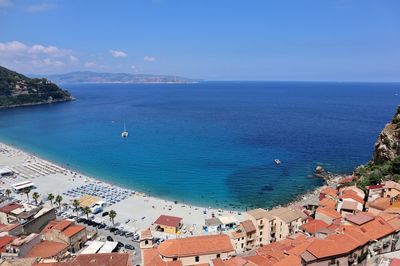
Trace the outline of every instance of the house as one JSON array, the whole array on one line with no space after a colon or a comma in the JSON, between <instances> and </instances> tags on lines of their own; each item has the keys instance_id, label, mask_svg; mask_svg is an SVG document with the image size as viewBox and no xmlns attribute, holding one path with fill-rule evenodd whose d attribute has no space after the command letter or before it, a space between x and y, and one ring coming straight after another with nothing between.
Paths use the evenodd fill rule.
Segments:
<instances>
[{"instance_id":1,"label":"house","mask_svg":"<svg viewBox=\"0 0 400 266\"><path fill-rule=\"evenodd\" d=\"M49 241L53 241L68 244L70 252L74 253L81 249L84 245L87 240L87 234L85 226L75 224L73 221L67 220L54 220L49 222L47 226L42 230L43 238L44 239Z\"/></svg>"},{"instance_id":2,"label":"house","mask_svg":"<svg viewBox=\"0 0 400 266\"><path fill-rule=\"evenodd\" d=\"M15 173L12 170L6 167L2 167L4 168L0 168L0 177L4 177L11 176Z\"/></svg>"},{"instance_id":3,"label":"house","mask_svg":"<svg viewBox=\"0 0 400 266\"><path fill-rule=\"evenodd\" d=\"M301 230L305 233L310 236L315 236L318 231L324 228L327 228L328 226L329 225L325 222L324 221L315 219L316 220L313 220L309 221L301 226Z\"/></svg>"},{"instance_id":4,"label":"house","mask_svg":"<svg viewBox=\"0 0 400 266\"><path fill-rule=\"evenodd\" d=\"M271 242L275 241L276 237L275 232L276 234L276 231L273 222L275 218L267 211L263 209L259 208L257 209L251 210L247 212L246 211L246 216L252 221L256 228L256 233L255 238L256 236L255 246L258 247L268 244Z\"/></svg>"},{"instance_id":5,"label":"house","mask_svg":"<svg viewBox=\"0 0 400 266\"><path fill-rule=\"evenodd\" d=\"M47 262L49 263L43 262L34 265L36 266L132 266L131 259L131 255L128 253L104 253L102 254L82 254L68 258L59 262Z\"/></svg>"},{"instance_id":6,"label":"house","mask_svg":"<svg viewBox=\"0 0 400 266\"><path fill-rule=\"evenodd\" d=\"M15 238L15 237L7 235L5 235L0 237L0 254L4 252L5 252L7 245L11 243Z\"/></svg>"},{"instance_id":7,"label":"house","mask_svg":"<svg viewBox=\"0 0 400 266\"><path fill-rule=\"evenodd\" d=\"M393 237L392 251L396 250L400 250L400 217L399 215L395 215L395 216L387 220L388 224L395 230Z\"/></svg>"},{"instance_id":8,"label":"house","mask_svg":"<svg viewBox=\"0 0 400 266\"><path fill-rule=\"evenodd\" d=\"M5 250L2 254L3 259L4 258L23 258L27 256L27 255L33 247L37 245L41 241L41 237L40 235L35 233L32 233L26 236L21 236L17 238L14 239L11 243L7 244Z\"/></svg>"},{"instance_id":9,"label":"house","mask_svg":"<svg viewBox=\"0 0 400 266\"><path fill-rule=\"evenodd\" d=\"M63 243L54 241L42 240L37 244L28 252L27 257L31 257L47 259L58 259L62 257L68 250L69 247L68 244Z\"/></svg>"},{"instance_id":10,"label":"house","mask_svg":"<svg viewBox=\"0 0 400 266\"><path fill-rule=\"evenodd\" d=\"M240 225L243 229L243 231L245 234L245 241L246 239L245 246L246 250L252 250L256 245L256 228L251 220L246 220L242 222L241 221Z\"/></svg>"},{"instance_id":11,"label":"house","mask_svg":"<svg viewBox=\"0 0 400 266\"><path fill-rule=\"evenodd\" d=\"M321 220L328 224L328 225L331 224L335 223L340 222L341 218L342 218L341 214L336 211L332 209L320 207L316 209L315 218L317 220Z\"/></svg>"},{"instance_id":12,"label":"house","mask_svg":"<svg viewBox=\"0 0 400 266\"><path fill-rule=\"evenodd\" d=\"M161 215L154 223L155 229L158 231L164 232L170 234L178 234L182 224L181 225L182 218L178 217L171 216L165 215Z\"/></svg>"},{"instance_id":13,"label":"house","mask_svg":"<svg viewBox=\"0 0 400 266\"><path fill-rule=\"evenodd\" d=\"M221 223L221 229L224 230L228 230L233 229L237 226L238 222L238 221L235 216L231 215L232 216L222 216L218 217Z\"/></svg>"},{"instance_id":14,"label":"house","mask_svg":"<svg viewBox=\"0 0 400 266\"><path fill-rule=\"evenodd\" d=\"M141 230L140 233L140 239L139 237L140 247L142 249L151 248L154 246L153 237L152 233L151 232L150 228L146 228L148 229Z\"/></svg>"},{"instance_id":15,"label":"house","mask_svg":"<svg viewBox=\"0 0 400 266\"><path fill-rule=\"evenodd\" d=\"M351 190L345 190L342 195L340 195L338 200L337 211L342 214L344 214L348 213L353 214L359 211L363 211L365 202L364 201L355 191Z\"/></svg>"},{"instance_id":16,"label":"house","mask_svg":"<svg viewBox=\"0 0 400 266\"><path fill-rule=\"evenodd\" d=\"M21 182L11 185L12 190L17 194L23 193L25 189L27 189L31 190L35 188L35 186L33 182L28 180Z\"/></svg>"},{"instance_id":17,"label":"house","mask_svg":"<svg viewBox=\"0 0 400 266\"><path fill-rule=\"evenodd\" d=\"M349 234L333 234L323 239L315 239L305 250L300 256L301 258L301 265L351 265L354 263L361 263L365 260L367 253L367 249L368 239L364 237L355 237Z\"/></svg>"},{"instance_id":18,"label":"house","mask_svg":"<svg viewBox=\"0 0 400 266\"><path fill-rule=\"evenodd\" d=\"M157 250L159 256L163 262L167 262L180 261L184 265L194 265L204 263L209 263L212 259L219 258L223 260L230 258L235 252L228 235L220 234L222 235L210 235L193 237L173 239L162 242L158 247ZM144 261L143 264L147 266L149 262ZM146 253L149 249L144 250Z\"/></svg>"},{"instance_id":19,"label":"house","mask_svg":"<svg viewBox=\"0 0 400 266\"><path fill-rule=\"evenodd\" d=\"M228 232L227 233L231 241L232 245L235 250L238 255L247 251L246 244L246 234L244 230L241 226L239 226L234 230L232 230Z\"/></svg>"},{"instance_id":20,"label":"house","mask_svg":"<svg viewBox=\"0 0 400 266\"><path fill-rule=\"evenodd\" d=\"M366 201L370 202L376 199L384 196L384 184L381 184L377 185L367 186L368 194L368 200Z\"/></svg>"},{"instance_id":21,"label":"house","mask_svg":"<svg viewBox=\"0 0 400 266\"><path fill-rule=\"evenodd\" d=\"M377 215L381 212L386 210L387 209L391 206L391 200L390 198L380 197L372 201L367 203L366 206L367 211L372 214Z\"/></svg>"},{"instance_id":22,"label":"house","mask_svg":"<svg viewBox=\"0 0 400 266\"><path fill-rule=\"evenodd\" d=\"M308 217L305 213L300 210L287 207L279 208L269 211L269 214L275 218L273 221L273 226L276 233L275 237L277 241L284 239L288 236L300 231L300 227L305 223Z\"/></svg>"},{"instance_id":23,"label":"house","mask_svg":"<svg viewBox=\"0 0 400 266\"><path fill-rule=\"evenodd\" d=\"M355 193L355 195L356 195L362 199L364 199L366 195L365 195L364 191L355 186L346 186L339 189L339 194L342 195L343 195L350 192L351 193Z\"/></svg>"},{"instance_id":24,"label":"house","mask_svg":"<svg viewBox=\"0 0 400 266\"><path fill-rule=\"evenodd\" d=\"M222 230L221 229L222 224L219 218L214 217L214 218L205 219L205 228L206 232L211 233L215 233Z\"/></svg>"},{"instance_id":25,"label":"house","mask_svg":"<svg viewBox=\"0 0 400 266\"><path fill-rule=\"evenodd\" d=\"M319 201L319 205L320 207L324 207L332 209L336 209L336 204L337 204L336 200L333 199L329 197L324 197L323 199Z\"/></svg>"},{"instance_id":26,"label":"house","mask_svg":"<svg viewBox=\"0 0 400 266\"><path fill-rule=\"evenodd\" d=\"M328 197L334 200L337 198L337 193L338 193L336 189L335 188L327 187L323 187L325 188L321 189L319 197L319 200L321 200L326 197Z\"/></svg>"},{"instance_id":27,"label":"house","mask_svg":"<svg viewBox=\"0 0 400 266\"><path fill-rule=\"evenodd\" d=\"M56 219L55 209L47 207L39 207L34 205L28 204L24 204L10 203L0 208L0 223L6 223L4 224L12 223L21 224L22 230L25 234L38 233L47 225L49 221Z\"/></svg>"},{"instance_id":28,"label":"house","mask_svg":"<svg viewBox=\"0 0 400 266\"><path fill-rule=\"evenodd\" d=\"M374 218L375 217L359 212L361 213L354 214L350 214L346 215L343 221L343 224L346 225L355 225L360 226L364 224L373 220Z\"/></svg>"},{"instance_id":29,"label":"house","mask_svg":"<svg viewBox=\"0 0 400 266\"><path fill-rule=\"evenodd\" d=\"M390 198L392 199L400 196L400 184L396 182L389 180L391 181L386 181L384 184L384 197Z\"/></svg>"}]
</instances>

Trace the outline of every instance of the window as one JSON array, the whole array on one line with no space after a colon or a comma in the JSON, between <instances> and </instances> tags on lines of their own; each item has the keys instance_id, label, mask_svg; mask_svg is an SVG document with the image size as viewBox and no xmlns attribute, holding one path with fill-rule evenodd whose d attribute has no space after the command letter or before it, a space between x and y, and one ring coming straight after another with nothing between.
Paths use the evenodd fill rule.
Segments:
<instances>
[{"instance_id":1,"label":"window","mask_svg":"<svg viewBox=\"0 0 400 266\"><path fill-rule=\"evenodd\" d=\"M175 257L174 256L173 261L177 261L177 257Z\"/></svg>"},{"instance_id":2,"label":"window","mask_svg":"<svg viewBox=\"0 0 400 266\"><path fill-rule=\"evenodd\" d=\"M260 220L260 224L262 225L263 224L263 220Z\"/></svg>"},{"instance_id":3,"label":"window","mask_svg":"<svg viewBox=\"0 0 400 266\"><path fill-rule=\"evenodd\" d=\"M241 248L244 248L244 243L242 243L241 246Z\"/></svg>"},{"instance_id":4,"label":"window","mask_svg":"<svg viewBox=\"0 0 400 266\"><path fill-rule=\"evenodd\" d=\"M199 262L199 256L196 256L195 258L195 262Z\"/></svg>"},{"instance_id":5,"label":"window","mask_svg":"<svg viewBox=\"0 0 400 266\"><path fill-rule=\"evenodd\" d=\"M260 238L259 241L262 242L262 238Z\"/></svg>"},{"instance_id":6,"label":"window","mask_svg":"<svg viewBox=\"0 0 400 266\"><path fill-rule=\"evenodd\" d=\"M220 258L221 256L222 255L218 254L217 253L216 258Z\"/></svg>"}]
</instances>

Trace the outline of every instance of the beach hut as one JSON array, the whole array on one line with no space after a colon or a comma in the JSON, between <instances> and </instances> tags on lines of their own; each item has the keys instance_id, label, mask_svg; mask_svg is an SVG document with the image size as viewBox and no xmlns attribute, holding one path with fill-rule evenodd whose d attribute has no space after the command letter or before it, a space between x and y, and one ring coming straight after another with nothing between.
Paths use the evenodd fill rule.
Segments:
<instances>
[{"instance_id":1,"label":"beach hut","mask_svg":"<svg viewBox=\"0 0 400 266\"><path fill-rule=\"evenodd\" d=\"M181 217L170 216L166 215L162 215L154 222L155 228L158 231L167 233L172 234L178 234L180 229L182 225L181 223L182 219Z\"/></svg>"},{"instance_id":2,"label":"beach hut","mask_svg":"<svg viewBox=\"0 0 400 266\"><path fill-rule=\"evenodd\" d=\"M214 233L220 231L221 229L222 224L219 218L211 218L209 219L205 219L206 231L210 233Z\"/></svg>"},{"instance_id":3,"label":"beach hut","mask_svg":"<svg viewBox=\"0 0 400 266\"><path fill-rule=\"evenodd\" d=\"M12 170L6 167L2 168L0 168L0 177L4 177L13 175L15 173Z\"/></svg>"},{"instance_id":4,"label":"beach hut","mask_svg":"<svg viewBox=\"0 0 400 266\"><path fill-rule=\"evenodd\" d=\"M235 228L237 225L238 221L235 216L231 215L232 216L221 216L218 218L220 221L222 225L221 224L221 229L223 230L227 230Z\"/></svg>"}]
</instances>

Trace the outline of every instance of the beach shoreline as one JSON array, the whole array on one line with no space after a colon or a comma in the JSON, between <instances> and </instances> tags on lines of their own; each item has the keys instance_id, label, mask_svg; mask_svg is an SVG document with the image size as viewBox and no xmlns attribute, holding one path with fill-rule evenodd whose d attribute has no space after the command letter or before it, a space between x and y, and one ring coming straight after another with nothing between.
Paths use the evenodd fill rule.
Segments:
<instances>
[{"instance_id":1,"label":"beach shoreline","mask_svg":"<svg viewBox=\"0 0 400 266\"><path fill-rule=\"evenodd\" d=\"M116 220L117 222L122 223L128 219L134 222L135 231L150 227L159 215L165 214L175 216L182 217L185 224L193 226L197 229L197 234L202 234L202 228L205 219L220 215L234 215L239 221L245 219L245 215L241 214L246 210L231 210L223 208L204 207L179 201L168 200L153 196L128 188L90 176L83 174L79 171L71 170L71 166L66 166L52 162L39 156L35 153L30 153L14 146L0 141L0 166L14 168L28 163L45 162L63 169L62 173L24 178L31 181L37 186L36 190L44 199L49 192L55 195L59 194L65 197L64 202L72 202L73 198L64 195L66 191L84 186L88 184L95 184L109 189L116 188L125 190L134 191L133 195L104 209L103 211L116 210L118 214ZM309 191L308 191L294 198L288 203L274 206L271 209L282 207L295 207L303 205L313 197L314 199L318 197L320 191L326 184ZM2 181L0 187L9 189L10 183L6 184ZM336 183L340 176L338 175L331 185ZM22 199L26 195L21 195Z\"/></svg>"}]
</instances>

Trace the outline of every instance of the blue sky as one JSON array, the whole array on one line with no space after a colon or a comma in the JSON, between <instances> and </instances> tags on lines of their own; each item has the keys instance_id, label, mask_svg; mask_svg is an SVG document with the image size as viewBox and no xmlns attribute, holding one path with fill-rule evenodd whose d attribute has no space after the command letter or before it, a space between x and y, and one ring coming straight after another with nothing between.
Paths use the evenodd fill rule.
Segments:
<instances>
[{"instance_id":1,"label":"blue sky","mask_svg":"<svg viewBox=\"0 0 400 266\"><path fill-rule=\"evenodd\" d=\"M0 0L0 64L25 73L61 73L80 70L111 72L167 74L212 80L305 80L364 81L400 81L400 1L372 0L287 0L225 0L175 0L85 1L70 0L66 1Z\"/></svg>"}]
</instances>

